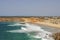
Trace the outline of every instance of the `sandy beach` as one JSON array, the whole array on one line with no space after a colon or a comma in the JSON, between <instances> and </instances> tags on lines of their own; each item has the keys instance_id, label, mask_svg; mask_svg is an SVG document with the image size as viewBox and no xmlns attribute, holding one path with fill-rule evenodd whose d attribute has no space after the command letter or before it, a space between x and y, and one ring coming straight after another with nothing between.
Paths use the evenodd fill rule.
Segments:
<instances>
[{"instance_id":1,"label":"sandy beach","mask_svg":"<svg viewBox=\"0 0 60 40\"><path fill-rule=\"evenodd\" d=\"M59 24L55 24L43 22L36 22L36 24L44 25L45 26L49 26L55 28L60 28L60 25Z\"/></svg>"}]
</instances>

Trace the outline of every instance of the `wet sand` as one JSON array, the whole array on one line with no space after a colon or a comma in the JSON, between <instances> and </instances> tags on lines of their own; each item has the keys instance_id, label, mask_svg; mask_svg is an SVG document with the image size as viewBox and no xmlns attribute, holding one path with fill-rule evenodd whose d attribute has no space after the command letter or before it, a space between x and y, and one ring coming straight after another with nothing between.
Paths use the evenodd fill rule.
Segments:
<instances>
[{"instance_id":1,"label":"wet sand","mask_svg":"<svg viewBox=\"0 0 60 40\"><path fill-rule=\"evenodd\" d=\"M43 29L50 32L55 33L60 32L60 28L59 27L55 27L48 25L36 23L30 23L33 24L38 25Z\"/></svg>"}]
</instances>

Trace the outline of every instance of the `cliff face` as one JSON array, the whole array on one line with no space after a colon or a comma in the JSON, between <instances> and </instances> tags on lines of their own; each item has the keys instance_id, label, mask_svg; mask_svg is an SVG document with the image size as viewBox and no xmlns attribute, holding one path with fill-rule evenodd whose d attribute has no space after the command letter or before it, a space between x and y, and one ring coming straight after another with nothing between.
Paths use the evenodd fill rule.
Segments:
<instances>
[{"instance_id":1,"label":"cliff face","mask_svg":"<svg viewBox=\"0 0 60 40\"><path fill-rule=\"evenodd\" d=\"M33 17L29 18L23 18L19 17L21 18L15 17L11 18L13 17L7 18L3 17L2 19L0 16L0 22L11 22L9 21L14 22L20 22L18 21L27 22L35 22L40 21L44 21L43 19L35 18L31 18Z\"/></svg>"},{"instance_id":2,"label":"cliff face","mask_svg":"<svg viewBox=\"0 0 60 40\"><path fill-rule=\"evenodd\" d=\"M46 22L54 24L60 24L60 17L48 17L50 16L44 17L45 16L41 17L43 16L39 17L0 17L0 22L20 22L18 21L27 22Z\"/></svg>"}]
</instances>

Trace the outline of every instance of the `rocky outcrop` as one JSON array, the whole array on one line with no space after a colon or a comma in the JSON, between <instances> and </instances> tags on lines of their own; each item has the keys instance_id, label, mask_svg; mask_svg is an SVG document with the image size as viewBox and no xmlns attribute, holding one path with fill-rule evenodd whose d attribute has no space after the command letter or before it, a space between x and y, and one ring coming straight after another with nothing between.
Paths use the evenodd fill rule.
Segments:
<instances>
[{"instance_id":1,"label":"rocky outcrop","mask_svg":"<svg viewBox=\"0 0 60 40\"><path fill-rule=\"evenodd\" d=\"M53 36L54 39L56 40L60 40L60 33L54 33Z\"/></svg>"}]
</instances>

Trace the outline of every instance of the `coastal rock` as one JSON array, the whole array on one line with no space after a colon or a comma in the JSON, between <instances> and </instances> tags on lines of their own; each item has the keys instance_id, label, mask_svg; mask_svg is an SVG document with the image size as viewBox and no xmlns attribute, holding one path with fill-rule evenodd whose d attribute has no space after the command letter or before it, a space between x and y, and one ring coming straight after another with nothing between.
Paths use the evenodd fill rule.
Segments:
<instances>
[{"instance_id":1,"label":"coastal rock","mask_svg":"<svg viewBox=\"0 0 60 40\"><path fill-rule=\"evenodd\" d=\"M54 33L53 36L55 40L60 40L60 33Z\"/></svg>"}]
</instances>

